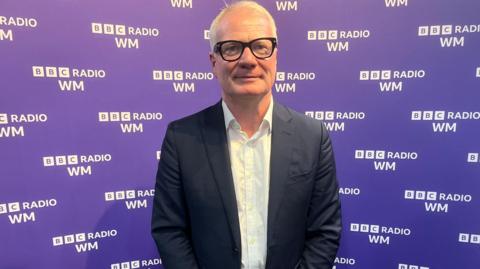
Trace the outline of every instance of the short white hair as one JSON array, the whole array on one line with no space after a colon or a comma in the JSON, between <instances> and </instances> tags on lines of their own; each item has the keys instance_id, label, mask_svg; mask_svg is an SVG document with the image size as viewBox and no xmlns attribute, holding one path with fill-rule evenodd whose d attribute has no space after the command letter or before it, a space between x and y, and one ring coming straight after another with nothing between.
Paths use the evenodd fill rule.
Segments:
<instances>
[{"instance_id":1,"label":"short white hair","mask_svg":"<svg viewBox=\"0 0 480 269\"><path fill-rule=\"evenodd\" d=\"M213 50L215 45L218 41L217 36L217 29L219 24L222 19L227 13L232 11L238 8L245 8L254 10L264 14L270 23L272 25L275 37L277 37L277 30L275 21L269 11L255 1L247 0L241 0L235 3L225 6L227 7L223 8L213 20L210 27L209 31L210 39L210 47L213 52Z\"/></svg>"}]
</instances>

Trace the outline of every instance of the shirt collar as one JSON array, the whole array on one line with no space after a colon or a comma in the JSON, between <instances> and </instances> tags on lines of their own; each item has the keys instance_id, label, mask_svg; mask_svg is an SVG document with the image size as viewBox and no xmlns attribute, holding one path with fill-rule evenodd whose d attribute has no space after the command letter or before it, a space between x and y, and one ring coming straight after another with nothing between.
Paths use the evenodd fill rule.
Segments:
<instances>
[{"instance_id":1,"label":"shirt collar","mask_svg":"<svg viewBox=\"0 0 480 269\"><path fill-rule=\"evenodd\" d=\"M226 131L231 125L232 124L237 122L237 121L234 116L229 109L227 105L222 98L222 106L224 117ZM269 106L265 115L262 121L261 125L265 123L268 125L269 132L271 132L272 125L273 105L273 97L271 97Z\"/></svg>"}]
</instances>

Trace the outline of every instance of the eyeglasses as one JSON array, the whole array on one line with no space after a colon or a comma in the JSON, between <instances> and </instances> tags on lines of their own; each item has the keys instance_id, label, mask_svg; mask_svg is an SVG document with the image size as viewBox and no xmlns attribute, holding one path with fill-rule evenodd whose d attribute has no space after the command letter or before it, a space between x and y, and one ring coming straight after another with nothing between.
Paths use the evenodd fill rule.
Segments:
<instances>
[{"instance_id":1,"label":"eyeglasses","mask_svg":"<svg viewBox=\"0 0 480 269\"><path fill-rule=\"evenodd\" d=\"M251 51L254 56L259 59L265 59L271 57L277 45L277 39L272 37L267 38L261 38L255 39L249 42L244 42L233 40L228 40L219 42L215 44L214 49L214 53L219 53L223 60L231 62L236 61L241 57L246 47L248 47Z\"/></svg>"}]
</instances>

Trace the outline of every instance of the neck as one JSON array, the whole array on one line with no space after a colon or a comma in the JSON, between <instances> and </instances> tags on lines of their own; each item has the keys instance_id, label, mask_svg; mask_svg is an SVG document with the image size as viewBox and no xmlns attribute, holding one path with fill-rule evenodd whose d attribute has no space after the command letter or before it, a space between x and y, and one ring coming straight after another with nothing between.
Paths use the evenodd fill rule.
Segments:
<instances>
[{"instance_id":1,"label":"neck","mask_svg":"<svg viewBox=\"0 0 480 269\"><path fill-rule=\"evenodd\" d=\"M244 98L240 98L237 96L233 97L229 96L221 96L235 118L238 122L242 130L246 133L248 137L251 137L259 128L272 100L271 92L265 95L260 97L253 97L249 96Z\"/></svg>"}]
</instances>

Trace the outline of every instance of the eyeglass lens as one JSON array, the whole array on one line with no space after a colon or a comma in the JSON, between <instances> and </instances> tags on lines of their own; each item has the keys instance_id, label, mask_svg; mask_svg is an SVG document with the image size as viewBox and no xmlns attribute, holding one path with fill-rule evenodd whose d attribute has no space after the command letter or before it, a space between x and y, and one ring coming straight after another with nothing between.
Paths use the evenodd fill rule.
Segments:
<instances>
[{"instance_id":1,"label":"eyeglass lens","mask_svg":"<svg viewBox=\"0 0 480 269\"><path fill-rule=\"evenodd\" d=\"M248 43L243 43L239 41L229 41L221 44L220 48L220 52L222 56L225 60L236 60L240 58L245 48L245 47L249 47L254 55L256 57L260 59L265 59L271 56L274 48L273 41L269 39L258 39Z\"/></svg>"}]
</instances>

